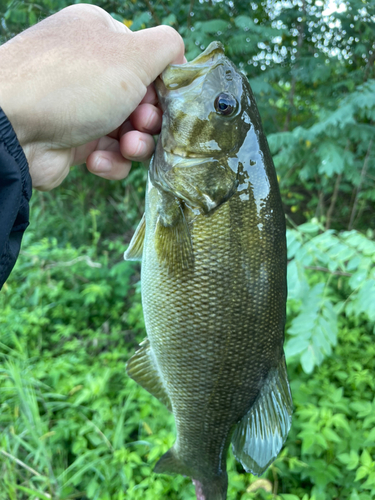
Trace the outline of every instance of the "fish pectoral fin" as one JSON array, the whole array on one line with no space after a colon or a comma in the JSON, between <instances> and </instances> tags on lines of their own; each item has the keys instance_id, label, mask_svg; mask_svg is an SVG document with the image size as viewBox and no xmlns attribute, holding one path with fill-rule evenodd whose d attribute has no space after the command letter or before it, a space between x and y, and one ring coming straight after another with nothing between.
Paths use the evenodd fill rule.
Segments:
<instances>
[{"instance_id":1,"label":"fish pectoral fin","mask_svg":"<svg viewBox=\"0 0 375 500\"><path fill-rule=\"evenodd\" d=\"M143 216L132 238L128 248L124 255L125 260L140 261L142 260L143 249L145 234L146 223L145 220L145 213Z\"/></svg>"},{"instance_id":2,"label":"fish pectoral fin","mask_svg":"<svg viewBox=\"0 0 375 500\"><path fill-rule=\"evenodd\" d=\"M187 269L192 265L194 260L193 251L189 228L182 210L181 208L181 214L172 226L164 226L160 217L157 222L154 236L156 253L160 264L167 267L169 272L174 273L182 269Z\"/></svg>"},{"instance_id":3,"label":"fish pectoral fin","mask_svg":"<svg viewBox=\"0 0 375 500\"><path fill-rule=\"evenodd\" d=\"M291 426L291 420L293 409L293 404L286 369L284 355L277 368L271 371L255 403L250 410L243 418L236 427L232 439L233 451L235 456L241 463L246 471L256 475L261 475L278 455L285 441Z\"/></svg>"},{"instance_id":4,"label":"fish pectoral fin","mask_svg":"<svg viewBox=\"0 0 375 500\"><path fill-rule=\"evenodd\" d=\"M126 367L128 375L140 385L166 406L170 412L172 409L170 400L166 391L156 364L150 343L147 337L140 345L140 349L135 352L135 353L128 362Z\"/></svg>"}]
</instances>

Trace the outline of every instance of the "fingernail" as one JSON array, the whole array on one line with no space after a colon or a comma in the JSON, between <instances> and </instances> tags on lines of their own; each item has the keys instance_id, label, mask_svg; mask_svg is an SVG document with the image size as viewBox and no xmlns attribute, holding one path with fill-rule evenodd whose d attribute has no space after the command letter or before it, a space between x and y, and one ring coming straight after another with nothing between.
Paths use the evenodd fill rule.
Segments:
<instances>
[{"instance_id":1,"label":"fingernail","mask_svg":"<svg viewBox=\"0 0 375 500\"><path fill-rule=\"evenodd\" d=\"M98 173L107 173L111 170L112 166L110 162L110 161L105 158L101 157L100 157L96 160L95 167L95 172Z\"/></svg>"},{"instance_id":2,"label":"fingernail","mask_svg":"<svg viewBox=\"0 0 375 500\"><path fill-rule=\"evenodd\" d=\"M135 152L134 156L143 156L146 152L147 145L145 141L143 139L139 139L138 145Z\"/></svg>"}]
</instances>

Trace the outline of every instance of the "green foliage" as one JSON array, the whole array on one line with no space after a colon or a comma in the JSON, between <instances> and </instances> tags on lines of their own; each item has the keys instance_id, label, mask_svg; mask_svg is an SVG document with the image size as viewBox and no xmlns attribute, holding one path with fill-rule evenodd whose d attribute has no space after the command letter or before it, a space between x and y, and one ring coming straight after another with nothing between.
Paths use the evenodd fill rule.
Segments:
<instances>
[{"instance_id":1,"label":"green foliage","mask_svg":"<svg viewBox=\"0 0 375 500\"><path fill-rule=\"evenodd\" d=\"M305 372L310 374L314 367L321 364L325 356L331 355L332 349L336 344L338 329L338 314L344 315L348 318L364 319L374 325L375 319L375 242L355 230L338 233L332 230L325 231L315 218L295 229L289 229L287 233L289 263L288 268L288 314L292 319L286 333L290 335L284 348L289 359L298 356ZM368 234L373 236L372 231Z\"/></svg>"},{"instance_id":2,"label":"green foliage","mask_svg":"<svg viewBox=\"0 0 375 500\"><path fill-rule=\"evenodd\" d=\"M186 500L193 498L193 489L188 479L180 477L157 476L152 473L153 464L174 442L173 418L161 404L126 376L125 363L145 334L140 299L138 266L121 260L122 244L112 244L98 256L94 247L58 246L56 240L44 240L26 246L0 298L0 430L0 500L26 500L33 498L127 500L163 498ZM292 429L284 450L262 479L246 475L231 455L229 461L229 498L238 500L296 498L300 500L371 499L375 493L373 458L375 454L374 380L375 356L372 327L367 318L372 309L362 311L350 306L373 274L374 265L366 267L366 276L360 284L351 278L362 269L374 242L354 231L341 234L331 232L318 234L319 224L314 222L288 232L290 268L295 265L300 275L290 282L288 342L286 348L295 409ZM302 346L305 336L313 348L303 352L291 352L297 326L301 324L301 316L305 325L300 334ZM338 264L330 271L332 256L336 256ZM110 262L108 250L117 257L115 262ZM311 264L327 268L315 272ZM320 366L311 374L313 364ZM327 335L327 342L322 341L321 335ZM313 349L318 346L321 358ZM335 346L332 354L327 345ZM327 244L331 253L327 258ZM313 312L318 319L311 320Z\"/></svg>"}]
</instances>

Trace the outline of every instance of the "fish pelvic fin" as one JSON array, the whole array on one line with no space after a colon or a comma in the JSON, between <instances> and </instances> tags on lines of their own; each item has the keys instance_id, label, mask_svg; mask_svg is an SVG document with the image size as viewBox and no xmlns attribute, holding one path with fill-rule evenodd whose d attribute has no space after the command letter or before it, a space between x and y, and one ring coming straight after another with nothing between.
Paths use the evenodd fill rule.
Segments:
<instances>
[{"instance_id":1,"label":"fish pelvic fin","mask_svg":"<svg viewBox=\"0 0 375 500\"><path fill-rule=\"evenodd\" d=\"M131 358L127 364L127 372L129 376L166 406L169 411L172 409L170 399L163 384L159 371L156 364L150 343L147 337L140 345L139 349Z\"/></svg>"},{"instance_id":2,"label":"fish pelvic fin","mask_svg":"<svg viewBox=\"0 0 375 500\"><path fill-rule=\"evenodd\" d=\"M145 213L143 216L132 238L128 248L124 255L124 260L138 261L142 260L145 232L146 225L145 218Z\"/></svg>"},{"instance_id":3,"label":"fish pelvic fin","mask_svg":"<svg viewBox=\"0 0 375 500\"><path fill-rule=\"evenodd\" d=\"M286 439L291 426L293 404L286 370L285 357L283 356L277 368L271 371L256 401L250 410L237 425L232 436L233 451L235 456L241 463L245 470L255 475L261 475L275 459L280 451Z\"/></svg>"},{"instance_id":4,"label":"fish pelvic fin","mask_svg":"<svg viewBox=\"0 0 375 500\"><path fill-rule=\"evenodd\" d=\"M194 259L193 250L189 228L182 209L180 206L180 214L176 219L173 225L164 225L160 216L157 222L154 236L155 242L155 248L159 263L167 268L170 273L174 274L180 270L187 269L193 264Z\"/></svg>"},{"instance_id":5,"label":"fish pelvic fin","mask_svg":"<svg viewBox=\"0 0 375 500\"><path fill-rule=\"evenodd\" d=\"M200 474L198 474L190 467L182 462L177 455L176 450L172 447L163 455L155 465L154 472L168 474L180 474L186 476L193 477L192 481L195 486L197 500L227 500L228 477L226 471L224 471L217 475L202 478ZM195 479L193 478L200 475L200 479Z\"/></svg>"}]
</instances>

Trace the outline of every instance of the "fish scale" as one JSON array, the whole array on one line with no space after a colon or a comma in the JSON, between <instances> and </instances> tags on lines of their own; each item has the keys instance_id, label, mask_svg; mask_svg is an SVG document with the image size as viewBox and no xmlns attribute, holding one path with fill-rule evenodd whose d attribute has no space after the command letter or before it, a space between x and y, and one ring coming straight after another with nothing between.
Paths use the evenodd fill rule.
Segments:
<instances>
[{"instance_id":1,"label":"fish scale","mask_svg":"<svg viewBox=\"0 0 375 500\"><path fill-rule=\"evenodd\" d=\"M276 457L289 430L292 404L286 373L283 349L286 291L286 257L285 224L274 166L262 131L257 108L247 81L225 57L220 44L215 43L188 65L189 77L177 66L167 68L156 88L166 117L155 155L151 163L146 198L146 212L125 256L130 259L142 259L142 298L147 338L128 364L128 374L163 402L174 414L177 435L175 445L156 463L155 472L188 474L194 481L198 500L225 500L227 487L226 458L231 439L235 455L248 471L260 475ZM190 135L190 146L203 157L180 157L187 129L193 130L192 123L178 123L186 119L188 109L199 111L197 137ZM215 115L213 92L234 103L232 116L225 121ZM232 126L230 136L221 141L221 151L213 150L207 158L210 144L220 144L221 136L217 133L229 130L228 125ZM174 138L162 141L164 136L172 133ZM206 113L207 128L201 118ZM200 78L194 79L195 66Z\"/></svg>"}]
</instances>

